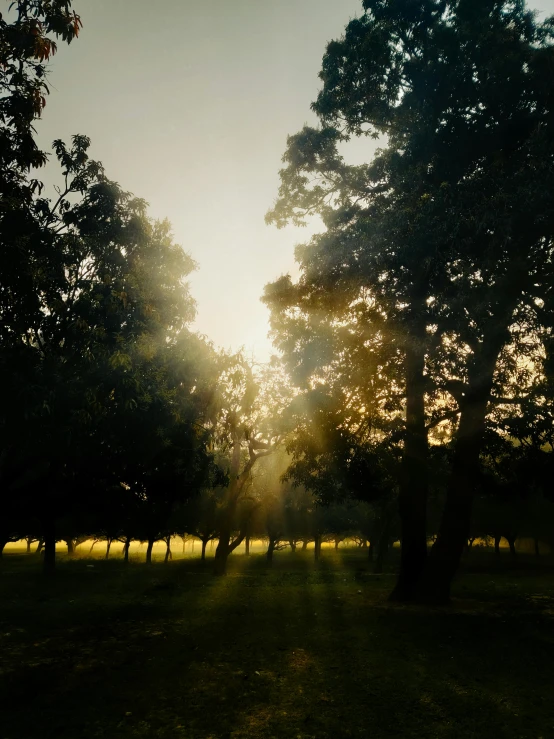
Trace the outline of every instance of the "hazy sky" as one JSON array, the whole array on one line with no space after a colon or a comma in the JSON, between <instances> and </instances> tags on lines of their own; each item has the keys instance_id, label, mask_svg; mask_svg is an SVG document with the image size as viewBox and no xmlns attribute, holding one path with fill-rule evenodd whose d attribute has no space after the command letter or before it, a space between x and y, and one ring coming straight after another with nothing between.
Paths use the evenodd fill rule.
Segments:
<instances>
[{"instance_id":1,"label":"hazy sky","mask_svg":"<svg viewBox=\"0 0 554 739\"><path fill-rule=\"evenodd\" d=\"M264 224L264 215L275 199L279 182L278 174L287 136L313 120L309 107L319 88L318 72L327 40L338 37L349 19L360 12L362 0L78 0L73 3L85 26L78 40L68 48L60 43L50 76L51 94L37 132L44 148L54 139L82 133L92 138L92 156L104 162L108 176L150 203L150 215L171 220L176 240L198 261L199 269L191 279L192 292L198 303L198 318L194 326L220 346L236 348L242 345L264 359L269 353L266 310L259 300L265 284L294 269L293 246L309 236L307 229L275 229ZM554 14L554 0L535 0L530 6ZM373 145L369 140L362 142L370 159Z\"/></svg>"}]
</instances>

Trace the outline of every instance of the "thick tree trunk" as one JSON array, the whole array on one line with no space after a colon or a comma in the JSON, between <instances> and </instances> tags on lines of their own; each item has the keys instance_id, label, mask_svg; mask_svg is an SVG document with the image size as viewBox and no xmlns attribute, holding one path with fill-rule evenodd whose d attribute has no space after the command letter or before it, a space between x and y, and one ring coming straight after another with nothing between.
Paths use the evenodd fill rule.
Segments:
<instances>
[{"instance_id":1,"label":"thick tree trunk","mask_svg":"<svg viewBox=\"0 0 554 739\"><path fill-rule=\"evenodd\" d=\"M214 561L214 575L225 575L227 570L227 563L229 555L241 544L245 537L245 534L241 534L233 541L231 541L231 532L228 529L220 534L220 536L216 550Z\"/></svg>"},{"instance_id":2,"label":"thick tree trunk","mask_svg":"<svg viewBox=\"0 0 554 739\"><path fill-rule=\"evenodd\" d=\"M454 453L445 505L436 541L433 545L417 594L421 601L437 603L449 603L452 581L458 569L465 545L470 533L472 508L479 477L480 456L485 428L486 415L493 385L494 374L500 353L510 337L509 326L519 298L528 281L527 255L522 255L522 262L514 261L502 284L496 287L498 298L495 315L490 318L484 328L482 341L474 351L468 373L468 383L462 396L457 398L461 413L455 438Z\"/></svg>"},{"instance_id":3,"label":"thick tree trunk","mask_svg":"<svg viewBox=\"0 0 554 739\"><path fill-rule=\"evenodd\" d=\"M291 548L291 550L294 554L296 551L296 542L292 540L289 540L289 544Z\"/></svg>"},{"instance_id":4,"label":"thick tree trunk","mask_svg":"<svg viewBox=\"0 0 554 739\"><path fill-rule=\"evenodd\" d=\"M308 546L308 541L307 539L303 539L302 542L302 551L306 551Z\"/></svg>"},{"instance_id":5,"label":"thick tree trunk","mask_svg":"<svg viewBox=\"0 0 554 739\"><path fill-rule=\"evenodd\" d=\"M201 561L205 561L206 547L208 540L204 539L201 540L202 544L201 555Z\"/></svg>"},{"instance_id":6,"label":"thick tree trunk","mask_svg":"<svg viewBox=\"0 0 554 739\"><path fill-rule=\"evenodd\" d=\"M67 547L67 552L69 557L70 557L74 556L75 552L75 544L73 539L71 538L70 538L65 540Z\"/></svg>"},{"instance_id":7,"label":"thick tree trunk","mask_svg":"<svg viewBox=\"0 0 554 739\"><path fill-rule=\"evenodd\" d=\"M275 547L275 543L274 541L270 539L266 555L267 562L271 564L273 560L273 554Z\"/></svg>"},{"instance_id":8,"label":"thick tree trunk","mask_svg":"<svg viewBox=\"0 0 554 739\"><path fill-rule=\"evenodd\" d=\"M379 542L377 548L377 554L375 559L374 570L374 574L381 574L383 571L385 559L388 552L389 546L389 542L388 537Z\"/></svg>"},{"instance_id":9,"label":"thick tree trunk","mask_svg":"<svg viewBox=\"0 0 554 739\"><path fill-rule=\"evenodd\" d=\"M490 364L486 376L481 375L477 389L468 392L468 396L461 413L445 505L437 537L432 548L418 594L419 600L441 604L449 603L451 584L460 562L470 531L472 506L478 480L479 461L482 439L484 433L486 412L492 384L492 376L496 362Z\"/></svg>"},{"instance_id":10,"label":"thick tree trunk","mask_svg":"<svg viewBox=\"0 0 554 739\"><path fill-rule=\"evenodd\" d=\"M227 570L227 562L230 552L229 542L230 538L229 534L220 535L220 536L216 550L214 560L214 574L220 576L225 575Z\"/></svg>"},{"instance_id":11,"label":"thick tree trunk","mask_svg":"<svg viewBox=\"0 0 554 739\"><path fill-rule=\"evenodd\" d=\"M41 554L43 549L44 543L44 538L41 536L38 541L37 548L35 552L37 554Z\"/></svg>"},{"instance_id":12,"label":"thick tree trunk","mask_svg":"<svg viewBox=\"0 0 554 739\"><path fill-rule=\"evenodd\" d=\"M123 553L124 555L124 562L127 563L129 562L129 550L131 541L131 537L127 536L124 543Z\"/></svg>"},{"instance_id":13,"label":"thick tree trunk","mask_svg":"<svg viewBox=\"0 0 554 739\"><path fill-rule=\"evenodd\" d=\"M406 428L402 461L399 497L399 511L401 526L401 556L399 576L395 587L390 597L393 601L407 601L413 597L416 585L424 569L427 557L426 517L427 513L428 475L427 463L428 455L428 438L425 420L425 379L424 375L425 355L425 324L421 322L417 328L406 350L405 366L406 378Z\"/></svg>"},{"instance_id":14,"label":"thick tree trunk","mask_svg":"<svg viewBox=\"0 0 554 739\"><path fill-rule=\"evenodd\" d=\"M247 536L245 538L245 555L248 556L250 555L250 538L251 537Z\"/></svg>"},{"instance_id":15,"label":"thick tree trunk","mask_svg":"<svg viewBox=\"0 0 554 739\"><path fill-rule=\"evenodd\" d=\"M51 574L55 571L56 557L56 535L55 522L51 520L44 523L44 551L43 570L45 574Z\"/></svg>"},{"instance_id":16,"label":"thick tree trunk","mask_svg":"<svg viewBox=\"0 0 554 739\"><path fill-rule=\"evenodd\" d=\"M154 539L149 539L148 542L146 553L146 563L151 563L152 561L152 552L154 543Z\"/></svg>"}]
</instances>

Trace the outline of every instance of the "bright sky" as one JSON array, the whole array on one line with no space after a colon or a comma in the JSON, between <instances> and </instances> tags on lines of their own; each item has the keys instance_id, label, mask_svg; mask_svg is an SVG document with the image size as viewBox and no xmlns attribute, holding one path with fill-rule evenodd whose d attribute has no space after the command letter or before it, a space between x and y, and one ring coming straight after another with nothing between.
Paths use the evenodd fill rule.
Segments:
<instances>
[{"instance_id":1,"label":"bright sky","mask_svg":"<svg viewBox=\"0 0 554 739\"><path fill-rule=\"evenodd\" d=\"M73 0L84 26L79 39L68 48L60 42L50 76L51 94L37 133L44 149L56 138L66 139L79 132L92 138L92 156L102 161L108 176L150 203L151 216L171 220L176 240L198 261L199 269L191 279L192 292L199 305L195 328L222 347L236 349L243 346L262 360L269 356L268 313L259 300L265 284L294 269L293 246L309 237L309 230L291 228L279 231L264 224L264 215L274 201L279 183L278 172L288 136L314 120L309 107L319 88L318 72L327 41L340 36L349 19L361 11L361 0L105 0ZM530 6L554 14L554 0L533 0ZM363 142L369 161L374 146L369 140Z\"/></svg>"}]
</instances>

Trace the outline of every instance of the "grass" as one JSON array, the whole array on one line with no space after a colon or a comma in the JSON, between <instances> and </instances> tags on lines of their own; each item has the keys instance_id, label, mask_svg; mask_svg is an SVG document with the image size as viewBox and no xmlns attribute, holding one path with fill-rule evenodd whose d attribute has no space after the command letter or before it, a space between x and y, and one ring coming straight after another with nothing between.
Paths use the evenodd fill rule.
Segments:
<instances>
[{"instance_id":1,"label":"grass","mask_svg":"<svg viewBox=\"0 0 554 739\"><path fill-rule=\"evenodd\" d=\"M554 738L554 561L521 556L515 569L506 554L499 558L475 552L457 582L453 606L441 609L407 608L386 603L394 578L392 572L373 576L361 551L342 549L336 554L328 550L317 567L309 553L277 553L269 571L261 555L232 557L229 576L217 580L193 558L148 566L95 559L62 560L55 578L42 578L37 557L8 555L0 567L0 739L69 739L151 737L165 739L321 739L347 737L503 738Z\"/></svg>"}]
</instances>

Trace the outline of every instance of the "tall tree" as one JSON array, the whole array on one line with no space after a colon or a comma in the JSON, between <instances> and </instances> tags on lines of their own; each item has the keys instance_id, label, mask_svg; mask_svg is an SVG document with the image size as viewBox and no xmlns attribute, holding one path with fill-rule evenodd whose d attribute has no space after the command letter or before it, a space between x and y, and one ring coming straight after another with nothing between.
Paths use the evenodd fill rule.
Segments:
<instances>
[{"instance_id":1,"label":"tall tree","mask_svg":"<svg viewBox=\"0 0 554 739\"><path fill-rule=\"evenodd\" d=\"M53 566L56 519L79 501L89 507L95 484L106 481L110 489L124 482L160 510L163 495L182 495L188 481L192 486L208 460L200 412L209 402L207 383L208 352L203 342L188 331L187 325L194 316L194 304L185 281L195 264L172 240L169 225L148 220L145 202L133 197L105 177L102 166L88 159L89 139L76 135L70 148L55 141L56 154L63 168L65 184L56 202L37 197L32 205L40 239L49 244L39 255L28 245L31 285L19 284L19 291L31 290L36 306L23 325L20 315L5 313L0 336L0 371L2 382L1 447L10 453L9 469L5 471L1 498L5 503L15 496L32 502L34 511L43 523L46 565Z\"/></svg>"},{"instance_id":2,"label":"tall tree","mask_svg":"<svg viewBox=\"0 0 554 739\"><path fill-rule=\"evenodd\" d=\"M552 61L552 21L537 23L522 2L502 0L425 0L421 2L365 0L363 16L350 22L343 38L328 45L321 74L323 87L313 108L322 123L289 139L279 198L268 218L280 225L317 212L328 230L296 253L303 273L285 310L306 312L315 325L321 312L335 316L364 289L377 304L386 329L374 321L373 332L384 331L397 342L405 397L405 419L400 507L403 545L400 577L394 595L402 599L413 597L417 589L427 597L445 600L465 542L486 416L493 396L493 383L498 357L509 340L514 314L523 299L528 306L536 297L537 275L547 291L552 207L549 187L539 192L538 182L552 176L552 97L547 75ZM439 393L448 393L454 406L446 410L458 419L451 479L442 524L422 585L427 553L425 519L427 492L428 426L438 423ZM355 136L385 136L387 145L368 166L347 166L340 147ZM278 293L269 296L275 311L282 310ZM298 341L286 350L301 352L306 344Z\"/></svg>"}]
</instances>

